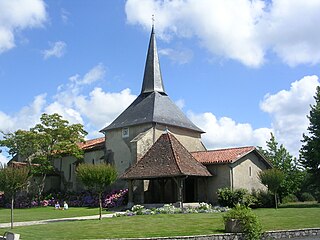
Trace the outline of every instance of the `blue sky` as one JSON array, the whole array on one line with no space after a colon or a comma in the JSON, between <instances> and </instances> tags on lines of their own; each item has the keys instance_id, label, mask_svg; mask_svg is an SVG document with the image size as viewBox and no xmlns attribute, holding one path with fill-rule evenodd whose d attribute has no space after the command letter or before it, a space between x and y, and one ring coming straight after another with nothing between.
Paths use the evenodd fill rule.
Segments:
<instances>
[{"instance_id":1,"label":"blue sky","mask_svg":"<svg viewBox=\"0 0 320 240\"><path fill-rule=\"evenodd\" d=\"M307 131L309 107L314 102L315 87L319 85L320 35L316 23L320 23L320 0L279 0L271 1L253 0L198 0L180 1L130 0L124 1L84 0L78 1L0 0L0 84L2 90L0 96L0 129L6 132L29 128L35 124L43 112L52 113L57 112L72 123L81 122L89 133L88 139L102 136L98 131L107 125L127 107L140 92L153 14L155 15L155 29L163 79L166 91L192 121L206 132L203 136L203 140L208 149L237 146L254 145L264 146L273 131L280 143L284 144L294 156L298 154L302 133ZM5 150L0 156L0 161L6 161Z\"/></svg>"}]
</instances>

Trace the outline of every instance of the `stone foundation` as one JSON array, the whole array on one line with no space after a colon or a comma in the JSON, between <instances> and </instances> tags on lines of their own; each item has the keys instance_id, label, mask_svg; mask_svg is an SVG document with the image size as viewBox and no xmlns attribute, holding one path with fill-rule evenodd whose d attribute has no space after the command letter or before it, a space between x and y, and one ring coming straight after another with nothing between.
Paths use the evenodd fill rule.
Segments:
<instances>
[{"instance_id":1,"label":"stone foundation","mask_svg":"<svg viewBox=\"0 0 320 240\"><path fill-rule=\"evenodd\" d=\"M283 231L285 230L277 231L268 231L264 233L263 234L261 239L263 240L276 239L289 239L308 237L319 238L320 240L320 228L313 228L311 229L305 229L289 230ZM226 233L224 234L203 235L193 236L170 237L166 237L142 238L124 238L121 240L144 240L142 239L149 240L181 240L185 239L192 240L245 240L244 236L240 233Z\"/></svg>"}]
</instances>

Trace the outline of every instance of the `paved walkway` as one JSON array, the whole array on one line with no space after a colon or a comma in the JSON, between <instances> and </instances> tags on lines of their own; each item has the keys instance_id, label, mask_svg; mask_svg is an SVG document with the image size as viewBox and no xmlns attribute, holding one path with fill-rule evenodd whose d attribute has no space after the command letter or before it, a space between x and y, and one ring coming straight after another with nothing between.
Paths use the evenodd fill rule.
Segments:
<instances>
[{"instance_id":1,"label":"paved walkway","mask_svg":"<svg viewBox=\"0 0 320 240\"><path fill-rule=\"evenodd\" d=\"M74 217L66 218L52 219L42 220L32 221L18 222L14 222L14 225L15 227L20 226L25 226L38 225L51 223L55 222L72 221L88 220L93 219L99 219L99 215L95 215L91 216ZM9 223L0 223L0 228L8 228L12 225ZM109 218L113 217L116 213L111 213L113 214L102 214L102 218ZM119 211L118 213L120 213Z\"/></svg>"}]
</instances>

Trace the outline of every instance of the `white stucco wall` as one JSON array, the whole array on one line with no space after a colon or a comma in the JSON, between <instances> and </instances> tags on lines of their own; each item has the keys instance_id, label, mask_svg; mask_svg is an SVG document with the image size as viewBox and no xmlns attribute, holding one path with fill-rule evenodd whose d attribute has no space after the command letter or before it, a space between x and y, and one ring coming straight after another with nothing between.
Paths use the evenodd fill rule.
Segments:
<instances>
[{"instance_id":1,"label":"white stucco wall","mask_svg":"<svg viewBox=\"0 0 320 240\"><path fill-rule=\"evenodd\" d=\"M226 164L222 164L218 165L208 165L206 166L209 171L213 176L208 178L207 183L208 184L207 189L207 197L209 202L213 203L217 203L218 197L217 192L219 188L231 187L231 182L230 167ZM204 189L204 185L202 188Z\"/></svg>"},{"instance_id":2,"label":"white stucco wall","mask_svg":"<svg viewBox=\"0 0 320 240\"><path fill-rule=\"evenodd\" d=\"M233 189L242 188L252 191L254 189L258 190L259 189L266 190L266 188L260 181L258 177L259 172L268 168L264 161L262 161L261 157L257 156L255 153L251 153L239 160L234 164L232 165L233 169Z\"/></svg>"},{"instance_id":3,"label":"white stucco wall","mask_svg":"<svg viewBox=\"0 0 320 240\"><path fill-rule=\"evenodd\" d=\"M64 190L69 190L78 191L83 189L82 185L77 180L75 170L75 166L76 158L69 156L68 157L64 157L60 159L55 159L53 164L56 170L61 173L61 179L60 188ZM104 157L104 150L95 150L93 151L89 151L85 152L84 157L84 163L98 164L104 161L104 159L100 159ZM46 182L46 184L50 184L50 179ZM47 186L48 189L51 186Z\"/></svg>"}]
</instances>

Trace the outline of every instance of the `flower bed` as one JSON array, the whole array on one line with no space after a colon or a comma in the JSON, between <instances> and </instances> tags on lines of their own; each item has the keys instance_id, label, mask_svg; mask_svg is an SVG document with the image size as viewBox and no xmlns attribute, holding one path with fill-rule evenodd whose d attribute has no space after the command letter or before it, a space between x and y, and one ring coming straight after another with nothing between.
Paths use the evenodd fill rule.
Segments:
<instances>
[{"instance_id":1,"label":"flower bed","mask_svg":"<svg viewBox=\"0 0 320 240\"><path fill-rule=\"evenodd\" d=\"M130 209L132 210L128 210L124 213L120 213L113 215L116 217L124 216L145 215L165 214L169 214L190 213L208 213L225 212L229 210L229 208L227 207L220 207L218 206L214 207L210 204L206 203L200 203L199 206L195 207L187 207L182 209L176 207L171 204L166 204L162 207L158 208L146 209L144 206L140 205L135 205Z\"/></svg>"},{"instance_id":2,"label":"flower bed","mask_svg":"<svg viewBox=\"0 0 320 240\"><path fill-rule=\"evenodd\" d=\"M69 192L65 193L52 193L44 195L39 198L36 196L32 198L22 197L17 197L15 200L15 208L26 208L44 206L54 206L56 200L62 204L65 200L70 207L98 207L99 205L98 196L88 191L84 191L86 192L76 193ZM124 189L122 190L115 190L111 192L105 192L103 195L103 208L111 208L126 205L128 189ZM4 201L4 196L0 194L0 207L4 207L9 208L11 207L10 203Z\"/></svg>"}]
</instances>

